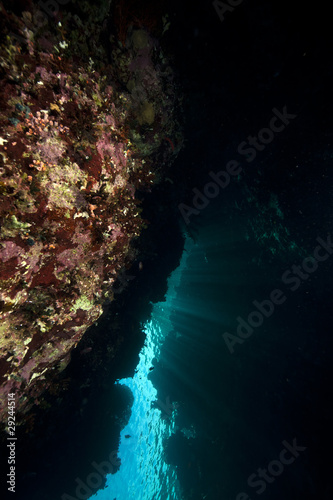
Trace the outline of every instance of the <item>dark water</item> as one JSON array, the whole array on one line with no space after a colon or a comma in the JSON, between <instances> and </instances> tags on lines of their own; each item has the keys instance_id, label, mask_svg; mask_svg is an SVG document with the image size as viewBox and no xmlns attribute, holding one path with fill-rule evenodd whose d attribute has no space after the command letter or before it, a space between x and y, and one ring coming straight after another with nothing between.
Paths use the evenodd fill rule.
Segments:
<instances>
[{"instance_id":1,"label":"dark water","mask_svg":"<svg viewBox=\"0 0 333 500\"><path fill-rule=\"evenodd\" d=\"M271 10L258 1L252 8L246 1L229 24L216 25L213 11L198 5L184 8L174 32L178 41L176 61L187 95L185 102L187 146L176 167L184 172L189 190L179 201L191 205L194 187L202 191L210 179L208 173L223 170L229 160L239 160L243 171L197 215L191 216L185 248L180 267L170 276L165 300L154 304L151 318L142 325L147 335L134 378L118 381L131 389L134 397L131 419L121 432L120 471L107 477L107 487L91 498L104 499L180 500L319 499L333 498L331 479L332 421L332 254L324 247L332 230L332 105L330 97L332 74L324 31L316 38L309 22L311 14L298 26L299 12L279 9L275 3ZM268 126L276 108L281 112L285 106L295 118L248 162L249 157L238 153L238 146L249 136ZM235 339L239 322L249 322L254 326L241 329L244 338ZM255 302L266 308L266 316L259 314ZM313 254L323 260L314 263Z\"/></svg>"},{"instance_id":2,"label":"dark water","mask_svg":"<svg viewBox=\"0 0 333 500\"><path fill-rule=\"evenodd\" d=\"M319 7L307 10L303 5L245 1L221 24L210 2L175 4L169 43L184 91L186 147L169 176L174 180L175 202L191 205L194 187L202 192L212 170L217 174L231 160L238 160L243 170L197 215L193 215L188 226L181 221L186 241L180 264L170 275L164 292L152 301L150 314L143 314L141 330L146 336L143 348L138 340L135 353L115 378L106 379L94 395L96 402L78 423L78 438L67 447L63 433L61 449L54 438L48 473L24 479L28 492L19 499L80 500L90 498L101 500L211 500L293 499L330 500L333 496L331 479L333 439L332 380L332 282L333 252L329 244L333 226L332 214L333 114L331 92L333 78L329 19ZM295 118L248 162L249 156L239 154L238 147L248 136L268 127L276 108L281 112L285 106ZM160 263L152 271L150 284L165 266L164 252L159 252ZM27 487L34 482L50 493L36 495ZM123 401L124 411L117 420L113 403ZM33 450L32 464L38 463L38 448ZM170 256L177 250L165 245ZM120 442L113 436L120 431ZM188 186L182 193L179 184ZM108 471L105 484L101 478ZM48 454L42 448L40 457Z\"/></svg>"},{"instance_id":3,"label":"dark water","mask_svg":"<svg viewBox=\"0 0 333 500\"><path fill-rule=\"evenodd\" d=\"M261 204L262 214L259 225L256 210L251 210L250 203L242 210L231 206L233 197L226 195L222 203L219 198L203 211L197 224L195 242L188 237L180 266L170 276L165 301L154 305L151 319L144 326L147 337L134 378L119 381L133 390L134 400L131 419L123 430L119 456L123 464L115 475L109 476L106 488L91 498L106 499L220 499L270 498L331 498L329 449L332 443L331 420L331 393L326 377L330 377L332 352L331 323L331 283L332 257L325 248L330 228L322 219L313 229L301 228L308 233L304 240L285 217L276 197L268 197L268 205ZM252 331L247 327L242 343L227 343L225 332L235 335L239 317L253 323ZM326 259L315 266L311 258L319 244L323 247L317 255ZM253 314L257 310L254 301L265 307L267 317ZM294 266L301 266L302 278L296 279Z\"/></svg>"}]
</instances>

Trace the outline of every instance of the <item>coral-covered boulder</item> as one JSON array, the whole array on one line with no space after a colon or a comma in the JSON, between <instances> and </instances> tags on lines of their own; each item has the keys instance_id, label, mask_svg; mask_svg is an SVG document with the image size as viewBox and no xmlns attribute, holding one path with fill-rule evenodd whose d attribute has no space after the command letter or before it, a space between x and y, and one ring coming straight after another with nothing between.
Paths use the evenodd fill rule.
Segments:
<instances>
[{"instance_id":1,"label":"coral-covered boulder","mask_svg":"<svg viewBox=\"0 0 333 500\"><path fill-rule=\"evenodd\" d=\"M125 46L111 38L112 65L100 40L105 12L98 12L84 3L73 2L76 12L63 12L61 21L44 15L33 9L17 17L0 3L1 25L0 69L0 304L0 389L1 397L0 422L5 417L7 393L16 393L18 411L26 410L50 382L55 369L63 369L63 364L86 330L101 316L104 300L113 298L112 286L120 271L134 260L136 254L132 244L144 226L135 192L150 189L180 148L181 136L175 114L177 99L171 72L157 43L144 28L130 28Z\"/></svg>"}]
</instances>

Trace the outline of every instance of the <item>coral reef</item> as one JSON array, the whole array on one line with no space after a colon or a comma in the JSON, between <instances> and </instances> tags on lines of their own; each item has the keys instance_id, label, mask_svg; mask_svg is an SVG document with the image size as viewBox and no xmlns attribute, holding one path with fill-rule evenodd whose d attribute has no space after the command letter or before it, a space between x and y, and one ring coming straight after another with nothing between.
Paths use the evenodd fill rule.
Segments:
<instances>
[{"instance_id":1,"label":"coral reef","mask_svg":"<svg viewBox=\"0 0 333 500\"><path fill-rule=\"evenodd\" d=\"M0 421L4 420L8 392L15 392L17 397L17 412L26 412L52 382L52 376L69 362L71 350L77 345L84 333L102 314L104 301L113 299L112 286L121 270L129 266L136 256L133 243L147 222L140 215L140 203L136 192L150 190L162 176L181 148L182 138L175 112L180 103L171 69L157 41L145 27L122 26L123 43L110 36L108 48L101 41L105 35L108 5L103 9L73 0L71 8L48 17L33 7L18 16L0 3L1 23L0 68L0 222Z\"/></svg>"}]
</instances>

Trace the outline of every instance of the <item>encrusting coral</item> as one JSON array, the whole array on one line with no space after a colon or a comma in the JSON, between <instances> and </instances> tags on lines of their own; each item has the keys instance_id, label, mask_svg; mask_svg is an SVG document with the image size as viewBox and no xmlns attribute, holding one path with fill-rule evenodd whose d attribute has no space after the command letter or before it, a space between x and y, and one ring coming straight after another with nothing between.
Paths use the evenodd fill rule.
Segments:
<instances>
[{"instance_id":1,"label":"encrusting coral","mask_svg":"<svg viewBox=\"0 0 333 500\"><path fill-rule=\"evenodd\" d=\"M100 43L103 21L107 12L73 0L72 11L62 12L61 17L49 18L33 8L18 17L0 3L1 25L0 67L1 74L0 89L0 340L0 421L4 419L8 392L15 392L17 396L17 411L27 411L52 380L52 373L60 367L86 331L101 315L104 301L113 299L112 286L120 271L135 259L133 240L138 237L145 224L140 215L140 206L135 192L150 189L181 148L181 132L174 113L178 102L171 71L156 40L143 28L129 27L126 45L111 39L112 65L108 60L107 51Z\"/></svg>"}]
</instances>

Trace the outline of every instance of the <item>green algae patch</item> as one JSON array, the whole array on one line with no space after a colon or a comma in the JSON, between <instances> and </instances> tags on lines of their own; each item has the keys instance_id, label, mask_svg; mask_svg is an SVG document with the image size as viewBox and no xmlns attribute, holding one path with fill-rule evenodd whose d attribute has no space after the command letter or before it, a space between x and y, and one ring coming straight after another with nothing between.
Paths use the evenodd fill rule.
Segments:
<instances>
[{"instance_id":1,"label":"green algae patch","mask_svg":"<svg viewBox=\"0 0 333 500\"><path fill-rule=\"evenodd\" d=\"M72 308L72 311L76 311L75 312L79 309L86 310L84 311L89 311L93 306L94 305L92 301L90 301L87 297L83 296L77 299Z\"/></svg>"}]
</instances>

